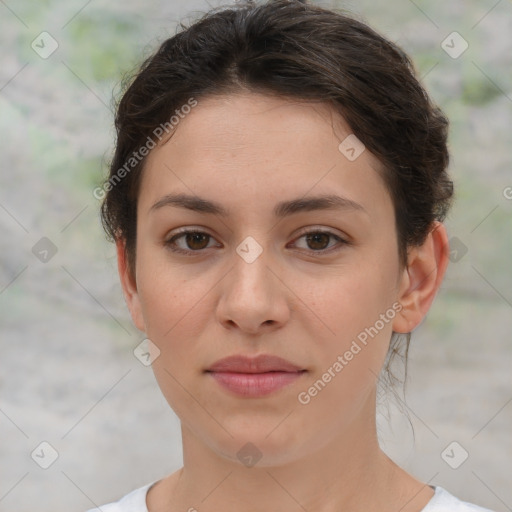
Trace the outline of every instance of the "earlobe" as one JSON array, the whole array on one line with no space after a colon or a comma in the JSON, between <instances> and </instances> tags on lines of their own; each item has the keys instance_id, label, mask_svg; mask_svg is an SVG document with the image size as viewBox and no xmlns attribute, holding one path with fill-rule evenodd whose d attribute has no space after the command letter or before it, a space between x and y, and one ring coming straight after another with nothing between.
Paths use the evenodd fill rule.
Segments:
<instances>
[{"instance_id":1,"label":"earlobe","mask_svg":"<svg viewBox=\"0 0 512 512\"><path fill-rule=\"evenodd\" d=\"M118 239L116 243L118 271L124 296L134 324L140 331L145 332L145 324L143 318L141 305L135 277L131 275L128 264L125 248L125 241L122 239Z\"/></svg>"},{"instance_id":2,"label":"earlobe","mask_svg":"<svg viewBox=\"0 0 512 512\"><path fill-rule=\"evenodd\" d=\"M393 325L393 331L400 333L406 333L410 332L419 325L426 315L441 285L449 260L449 245L445 226L436 220L424 243L420 246L411 248L408 255L408 263L401 278L398 299L402 306L402 310L395 318Z\"/></svg>"}]
</instances>

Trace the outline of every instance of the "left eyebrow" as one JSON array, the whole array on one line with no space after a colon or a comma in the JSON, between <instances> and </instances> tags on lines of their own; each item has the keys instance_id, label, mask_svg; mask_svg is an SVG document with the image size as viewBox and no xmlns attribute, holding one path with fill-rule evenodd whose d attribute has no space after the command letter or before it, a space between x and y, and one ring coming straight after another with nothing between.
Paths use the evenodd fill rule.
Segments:
<instances>
[{"instance_id":1,"label":"left eyebrow","mask_svg":"<svg viewBox=\"0 0 512 512\"><path fill-rule=\"evenodd\" d=\"M349 210L362 212L368 215L368 213L362 205L350 199L340 196L332 194L328 195L312 196L283 201L276 204L273 211L275 217L280 218L303 212L323 210ZM223 217L227 217L231 214L225 207L220 204L201 197L185 194L168 194L159 199L149 210L154 211L166 206L176 207L188 209L199 213L219 215Z\"/></svg>"}]
</instances>

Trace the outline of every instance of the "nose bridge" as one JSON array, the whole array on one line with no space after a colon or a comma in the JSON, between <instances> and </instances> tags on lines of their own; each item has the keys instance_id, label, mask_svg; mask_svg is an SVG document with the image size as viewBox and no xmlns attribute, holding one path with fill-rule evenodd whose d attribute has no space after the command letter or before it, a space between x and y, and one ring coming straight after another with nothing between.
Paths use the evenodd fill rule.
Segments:
<instances>
[{"instance_id":1,"label":"nose bridge","mask_svg":"<svg viewBox=\"0 0 512 512\"><path fill-rule=\"evenodd\" d=\"M274 274L268 267L272 266L270 248L265 241L261 244L252 236L247 236L235 248L236 252L232 268L223 287L218 309L219 320L226 326L236 325L243 331L255 333L265 324L283 325L288 315L285 297L280 296L279 283Z\"/></svg>"},{"instance_id":2,"label":"nose bridge","mask_svg":"<svg viewBox=\"0 0 512 512\"><path fill-rule=\"evenodd\" d=\"M237 284L242 284L242 291L257 291L264 287L263 281L268 280L269 271L267 267L269 264L269 247L264 245L264 240L261 244L252 236L247 236L238 245L235 250L236 254L234 273L234 278Z\"/></svg>"},{"instance_id":3,"label":"nose bridge","mask_svg":"<svg viewBox=\"0 0 512 512\"><path fill-rule=\"evenodd\" d=\"M261 256L264 251L268 252L268 247L264 248L254 237L249 235L243 239L241 243L236 247L236 252L241 259L247 264L250 265L259 259L261 260L260 256ZM260 242L265 243L260 235Z\"/></svg>"}]
</instances>

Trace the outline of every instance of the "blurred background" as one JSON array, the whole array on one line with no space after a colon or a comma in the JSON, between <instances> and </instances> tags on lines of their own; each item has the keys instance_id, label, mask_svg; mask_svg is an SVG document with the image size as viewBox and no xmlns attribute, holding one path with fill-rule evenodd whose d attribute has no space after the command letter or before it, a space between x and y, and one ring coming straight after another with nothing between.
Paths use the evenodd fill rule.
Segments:
<instances>
[{"instance_id":1,"label":"blurred background","mask_svg":"<svg viewBox=\"0 0 512 512\"><path fill-rule=\"evenodd\" d=\"M179 21L188 22L222 2L198 0L50 1L0 0L0 128L1 132L0 197L0 511L81 511L119 498L131 490L169 474L182 466L180 424L158 389L150 367L145 367L133 353L144 337L132 326L118 281L114 247L104 239L93 190L103 180L114 144L112 98L118 96L121 78L154 50L159 42L175 33ZM501 512L512 510L512 340L512 166L512 0L449 1L393 0L385 1L314 1L328 8L347 8L409 52L424 85L451 120L451 169L458 199L447 221L452 249L448 275L426 320L412 334L406 396L381 393L378 418L382 447L399 464L427 483L443 486L458 497Z\"/></svg>"}]
</instances>

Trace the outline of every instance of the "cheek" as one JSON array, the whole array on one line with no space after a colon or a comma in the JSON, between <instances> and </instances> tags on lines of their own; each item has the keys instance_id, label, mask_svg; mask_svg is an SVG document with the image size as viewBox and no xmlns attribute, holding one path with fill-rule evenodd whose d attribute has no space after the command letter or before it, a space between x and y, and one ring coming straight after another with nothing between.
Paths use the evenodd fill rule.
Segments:
<instances>
[{"instance_id":1,"label":"cheek","mask_svg":"<svg viewBox=\"0 0 512 512\"><path fill-rule=\"evenodd\" d=\"M342 401L347 404L358 402L358 394L366 392L375 382L386 357L392 332L392 322L396 314L393 304L396 300L396 283L395 254L390 246L389 252L383 251L379 253L379 258L371 255L367 258L362 257L357 264L341 269L318 287L309 281L309 294L311 309L324 322L315 322L315 328L310 334L315 341L319 364L317 365L312 383L320 379L319 388L326 382L329 392L323 391L321 403L340 406ZM303 287L301 292L307 295L307 287ZM318 336L314 331L318 329Z\"/></svg>"},{"instance_id":2,"label":"cheek","mask_svg":"<svg viewBox=\"0 0 512 512\"><path fill-rule=\"evenodd\" d=\"M393 280L395 276L380 262L374 261L344 268L319 282L316 278L312 280L296 279L297 283L302 284L294 289L298 295L305 298L304 302L308 305L320 335L318 339L334 346L349 342L356 337L359 333L372 326L389 310L396 299L396 287ZM389 320L383 327L379 322L378 326L379 330L388 330L391 328Z\"/></svg>"},{"instance_id":3,"label":"cheek","mask_svg":"<svg viewBox=\"0 0 512 512\"><path fill-rule=\"evenodd\" d=\"M154 276L146 280L139 290L144 318L146 323L148 337L152 337L162 350L167 350L169 346L175 344L179 345L176 341L195 338L201 330L206 314L204 305L206 300L205 293L208 288L205 283L184 281L179 275L159 274L155 272ZM179 346L175 347L179 351Z\"/></svg>"},{"instance_id":4,"label":"cheek","mask_svg":"<svg viewBox=\"0 0 512 512\"><path fill-rule=\"evenodd\" d=\"M190 389L191 370L200 372L202 357L204 357L194 340L200 339L209 314L206 310L205 293L210 287L203 282L183 279L183 273L178 269L156 264L154 260L152 266L147 259L144 268L140 275L139 293L146 327L146 335L158 348L159 354L152 364L154 374L162 393L172 409L181 418L201 416L204 412L190 397L186 390Z\"/></svg>"},{"instance_id":5,"label":"cheek","mask_svg":"<svg viewBox=\"0 0 512 512\"><path fill-rule=\"evenodd\" d=\"M198 269L196 277L191 276L190 270L184 273L183 266L171 265L164 251L146 251L142 250L140 254L140 269L138 285L147 336L158 348L160 352L159 356L152 365L159 386L168 402L178 415L182 409L190 408L190 396L184 390L182 386L189 388L190 379L200 375L205 362L204 346L196 341L205 338L207 326L211 321L212 313L211 296L208 292L213 292L217 279Z\"/></svg>"},{"instance_id":6,"label":"cheek","mask_svg":"<svg viewBox=\"0 0 512 512\"><path fill-rule=\"evenodd\" d=\"M387 353L392 329L391 321L394 311L391 307L392 296L386 289L385 283L369 279L370 275L366 272L339 279L324 289L323 298L315 300L317 314L324 319L332 332L323 329L323 334L316 337L314 331L309 334L317 345L311 349L317 357L312 373L298 392L296 399L300 409L304 428L314 430L319 416L325 420L324 437L329 438L329 432L334 435L355 420L374 391L376 383ZM380 314L389 314L382 321Z\"/></svg>"},{"instance_id":7,"label":"cheek","mask_svg":"<svg viewBox=\"0 0 512 512\"><path fill-rule=\"evenodd\" d=\"M198 280L186 278L181 265L171 264L167 251L148 240L139 239L137 250L137 286L144 318L146 325L148 337L154 336L156 343L170 337L185 324L190 317L189 315L196 316L200 308L199 303L204 293L204 285Z\"/></svg>"}]
</instances>

